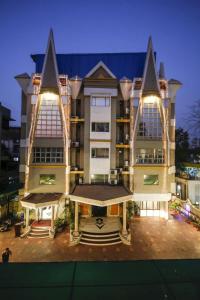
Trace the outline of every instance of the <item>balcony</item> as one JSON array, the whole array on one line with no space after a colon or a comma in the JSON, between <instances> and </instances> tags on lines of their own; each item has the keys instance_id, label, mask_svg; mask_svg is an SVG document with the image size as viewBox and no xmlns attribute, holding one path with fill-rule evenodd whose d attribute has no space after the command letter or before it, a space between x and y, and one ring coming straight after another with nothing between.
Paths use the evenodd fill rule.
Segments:
<instances>
[{"instance_id":1,"label":"balcony","mask_svg":"<svg viewBox=\"0 0 200 300\"><path fill-rule=\"evenodd\" d=\"M74 116L76 115L72 116L71 115L70 122L74 123L83 122L84 122L84 118L83 118L79 115Z\"/></svg>"},{"instance_id":2,"label":"balcony","mask_svg":"<svg viewBox=\"0 0 200 300\"><path fill-rule=\"evenodd\" d=\"M117 115L116 118L116 122L119 123L130 123L130 119L129 115L125 114L126 115L121 114L119 115Z\"/></svg>"},{"instance_id":3,"label":"balcony","mask_svg":"<svg viewBox=\"0 0 200 300\"><path fill-rule=\"evenodd\" d=\"M77 165L75 166L71 166L70 173L71 174L84 174L84 170Z\"/></svg>"},{"instance_id":4,"label":"balcony","mask_svg":"<svg viewBox=\"0 0 200 300\"><path fill-rule=\"evenodd\" d=\"M123 139L125 140L117 140L116 144L116 148L130 148L129 140L127 139Z\"/></svg>"},{"instance_id":5,"label":"balcony","mask_svg":"<svg viewBox=\"0 0 200 300\"><path fill-rule=\"evenodd\" d=\"M164 164L164 157L162 156L155 157L151 155L141 156L142 155L137 155L136 158L136 164Z\"/></svg>"}]
</instances>

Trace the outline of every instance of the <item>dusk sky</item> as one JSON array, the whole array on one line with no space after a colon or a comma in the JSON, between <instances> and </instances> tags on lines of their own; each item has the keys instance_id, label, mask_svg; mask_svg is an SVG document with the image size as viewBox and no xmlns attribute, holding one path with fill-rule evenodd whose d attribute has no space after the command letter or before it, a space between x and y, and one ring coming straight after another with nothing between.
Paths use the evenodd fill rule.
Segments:
<instances>
[{"instance_id":1,"label":"dusk sky","mask_svg":"<svg viewBox=\"0 0 200 300\"><path fill-rule=\"evenodd\" d=\"M56 49L56 53L80 53L103 52L145 52L149 35L153 38L154 49L157 53L157 66L162 60L165 64L166 77L178 79L184 84L178 93L176 110L177 114L177 126L184 126L189 106L196 100L200 98L200 0L194 0L164 0L140 0L104 0L98 1L92 0L76 1L60 0L55 1L41 0L34 1L26 0L0 0L0 35L1 39L0 54L0 102L12 110L12 117L16 119L15 125L20 124L20 97L21 93L20 88L14 78L15 75L26 72L30 74L34 71L34 65L29 54L44 53L50 28L53 27Z\"/></svg>"}]
</instances>

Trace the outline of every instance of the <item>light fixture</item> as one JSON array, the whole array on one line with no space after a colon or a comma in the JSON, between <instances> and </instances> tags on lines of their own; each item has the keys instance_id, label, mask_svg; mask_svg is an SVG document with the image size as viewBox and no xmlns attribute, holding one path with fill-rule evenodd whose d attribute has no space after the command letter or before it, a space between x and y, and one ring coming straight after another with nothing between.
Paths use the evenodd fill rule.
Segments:
<instances>
[{"instance_id":1,"label":"light fixture","mask_svg":"<svg viewBox=\"0 0 200 300\"><path fill-rule=\"evenodd\" d=\"M46 92L42 94L42 100L48 100L53 101L57 100L58 96L58 95L55 94L50 92Z\"/></svg>"},{"instance_id":2,"label":"light fixture","mask_svg":"<svg viewBox=\"0 0 200 300\"><path fill-rule=\"evenodd\" d=\"M125 101L129 99L130 97L132 85L132 81L129 79L125 77L123 77L120 81L120 85L121 91L123 98Z\"/></svg>"},{"instance_id":3,"label":"light fixture","mask_svg":"<svg viewBox=\"0 0 200 300\"><path fill-rule=\"evenodd\" d=\"M151 95L149 96L144 97L144 103L158 103L159 99L160 98L154 95Z\"/></svg>"},{"instance_id":4,"label":"light fixture","mask_svg":"<svg viewBox=\"0 0 200 300\"><path fill-rule=\"evenodd\" d=\"M70 79L71 91L72 99L76 100L80 90L82 82L82 79L76 75L76 76Z\"/></svg>"}]
</instances>

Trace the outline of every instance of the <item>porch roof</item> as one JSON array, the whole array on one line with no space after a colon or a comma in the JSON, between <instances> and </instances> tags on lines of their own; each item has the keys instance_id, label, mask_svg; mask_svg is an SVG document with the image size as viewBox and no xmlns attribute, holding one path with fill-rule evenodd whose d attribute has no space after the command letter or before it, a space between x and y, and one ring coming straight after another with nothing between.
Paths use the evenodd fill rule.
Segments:
<instances>
[{"instance_id":1,"label":"porch roof","mask_svg":"<svg viewBox=\"0 0 200 300\"><path fill-rule=\"evenodd\" d=\"M111 202L118 203L125 201L131 200L132 194L130 191L123 186L106 185L94 184L83 184L79 185L76 185L74 189L70 195L70 199L74 201L86 203L90 204L94 204L102 206L106 206L114 203Z\"/></svg>"},{"instance_id":2,"label":"porch roof","mask_svg":"<svg viewBox=\"0 0 200 300\"><path fill-rule=\"evenodd\" d=\"M22 206L26 207L30 207L34 208L44 206L53 204L57 204L60 199L61 198L63 194L61 193L32 193L25 197L21 200Z\"/></svg>"}]
</instances>

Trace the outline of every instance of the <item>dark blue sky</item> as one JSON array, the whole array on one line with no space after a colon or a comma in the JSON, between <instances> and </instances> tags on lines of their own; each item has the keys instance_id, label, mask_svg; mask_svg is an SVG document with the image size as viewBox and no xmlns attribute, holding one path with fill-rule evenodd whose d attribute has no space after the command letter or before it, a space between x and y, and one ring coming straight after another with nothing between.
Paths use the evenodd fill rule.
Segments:
<instances>
[{"instance_id":1,"label":"dark blue sky","mask_svg":"<svg viewBox=\"0 0 200 300\"><path fill-rule=\"evenodd\" d=\"M157 53L157 62L164 61L167 78L176 78L184 84L177 97L177 125L185 125L184 119L188 111L188 106L200 97L200 0L194 0L145 0L138 1L132 0L76 0L72 1L64 0L39 0L35 1L25 0L0 0L0 37L1 41L0 50L0 101L11 109L13 116L19 124L20 116L20 89L13 76L25 72L31 74L34 70L34 65L29 55L35 53L43 53L46 49L47 39L50 27L53 28L57 53L104 52L142 52L146 51L148 36L152 34L154 49Z\"/></svg>"}]
</instances>

